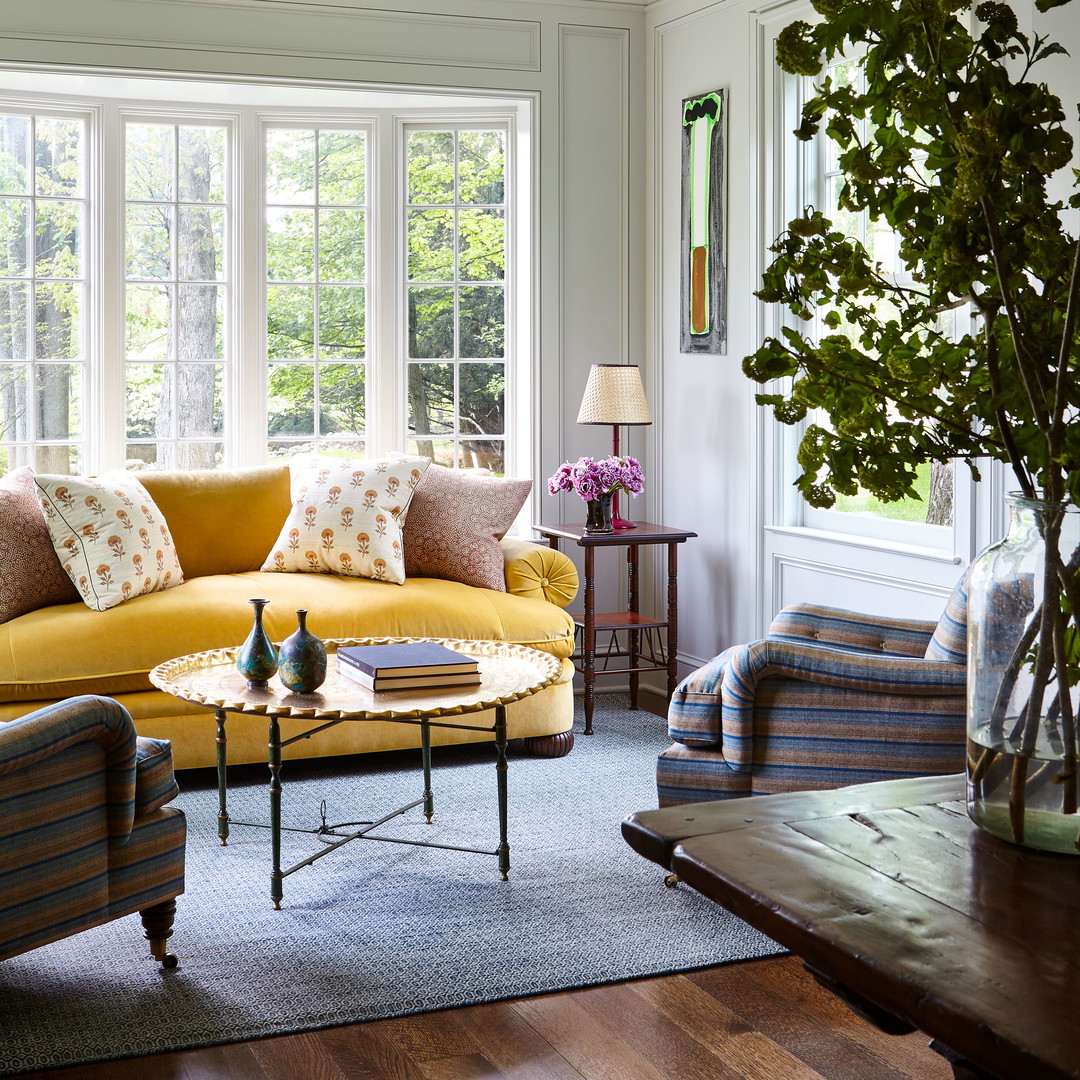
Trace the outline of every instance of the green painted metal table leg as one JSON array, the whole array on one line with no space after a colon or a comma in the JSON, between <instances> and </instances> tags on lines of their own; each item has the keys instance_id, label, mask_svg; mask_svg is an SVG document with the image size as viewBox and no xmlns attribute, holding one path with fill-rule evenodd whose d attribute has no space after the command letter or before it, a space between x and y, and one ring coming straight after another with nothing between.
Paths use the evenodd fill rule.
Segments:
<instances>
[{"instance_id":1,"label":"green painted metal table leg","mask_svg":"<svg viewBox=\"0 0 1080 1080\"><path fill-rule=\"evenodd\" d=\"M216 709L215 714L217 725L216 747L219 812L218 810L218 835L222 846L226 846L229 834L229 818L227 808L227 746L225 726L227 713L222 709Z\"/></svg>"},{"instance_id":2,"label":"green painted metal table leg","mask_svg":"<svg viewBox=\"0 0 1080 1080\"><path fill-rule=\"evenodd\" d=\"M421 722L421 734L423 771L424 775L423 808L427 823L432 824L434 811L433 794L431 782L431 751L430 728L429 721L425 717Z\"/></svg>"},{"instance_id":3,"label":"green painted metal table leg","mask_svg":"<svg viewBox=\"0 0 1080 1080\"><path fill-rule=\"evenodd\" d=\"M269 727L268 761L270 774L269 794L272 859L271 888L271 898L275 909L280 910L283 894L281 860L281 784L280 779L281 755L280 727L277 717L271 717Z\"/></svg>"},{"instance_id":4,"label":"green painted metal table leg","mask_svg":"<svg viewBox=\"0 0 1080 1080\"><path fill-rule=\"evenodd\" d=\"M500 840L497 850L500 871L502 880L507 880L510 866L508 832L507 761L506 753L507 743L507 731L505 707L499 704L495 709L495 740L497 752L497 766L498 804Z\"/></svg>"}]
</instances>

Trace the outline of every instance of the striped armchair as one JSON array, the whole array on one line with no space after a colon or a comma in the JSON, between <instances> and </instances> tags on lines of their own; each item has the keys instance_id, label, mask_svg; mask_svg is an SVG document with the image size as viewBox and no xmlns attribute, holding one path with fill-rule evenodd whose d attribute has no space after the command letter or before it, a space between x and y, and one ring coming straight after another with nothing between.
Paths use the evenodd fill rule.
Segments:
<instances>
[{"instance_id":1,"label":"striped armchair","mask_svg":"<svg viewBox=\"0 0 1080 1080\"><path fill-rule=\"evenodd\" d=\"M166 805L177 793L169 742L138 737L127 709L108 697L84 696L67 699L0 726L0 961L136 911L140 913L152 956L166 967L176 967L176 958L166 952L166 940L171 936L176 896L184 891L185 819L181 810Z\"/></svg>"},{"instance_id":2,"label":"striped armchair","mask_svg":"<svg viewBox=\"0 0 1080 1080\"><path fill-rule=\"evenodd\" d=\"M669 705L668 722L673 745L660 755L656 769L659 806L797 790L823 789L884 779L961 772L965 765L966 641L966 574L954 591L939 622L877 618L845 610L797 604L780 611L763 640L732 647L686 678L677 688Z\"/></svg>"}]
</instances>

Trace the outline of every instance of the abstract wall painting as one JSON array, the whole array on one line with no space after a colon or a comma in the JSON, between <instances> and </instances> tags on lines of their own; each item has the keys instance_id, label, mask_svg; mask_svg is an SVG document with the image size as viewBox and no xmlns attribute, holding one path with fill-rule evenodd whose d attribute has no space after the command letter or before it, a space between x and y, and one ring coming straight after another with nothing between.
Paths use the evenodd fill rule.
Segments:
<instances>
[{"instance_id":1,"label":"abstract wall painting","mask_svg":"<svg viewBox=\"0 0 1080 1080\"><path fill-rule=\"evenodd\" d=\"M681 287L680 349L684 353L725 354L727 345L726 295L727 291L725 248L726 236L726 127L727 91L722 89L683 100L681 116L682 160Z\"/></svg>"}]
</instances>

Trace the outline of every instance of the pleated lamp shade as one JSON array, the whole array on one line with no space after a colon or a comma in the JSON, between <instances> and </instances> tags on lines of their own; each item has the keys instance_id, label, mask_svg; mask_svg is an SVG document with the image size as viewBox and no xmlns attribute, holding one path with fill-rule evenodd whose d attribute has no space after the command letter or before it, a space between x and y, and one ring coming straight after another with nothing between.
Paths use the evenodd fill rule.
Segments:
<instances>
[{"instance_id":1,"label":"pleated lamp shade","mask_svg":"<svg viewBox=\"0 0 1080 1080\"><path fill-rule=\"evenodd\" d=\"M578 424L647 425L653 422L645 395L639 367L635 365L607 364L594 364L591 368L577 419Z\"/></svg>"}]
</instances>

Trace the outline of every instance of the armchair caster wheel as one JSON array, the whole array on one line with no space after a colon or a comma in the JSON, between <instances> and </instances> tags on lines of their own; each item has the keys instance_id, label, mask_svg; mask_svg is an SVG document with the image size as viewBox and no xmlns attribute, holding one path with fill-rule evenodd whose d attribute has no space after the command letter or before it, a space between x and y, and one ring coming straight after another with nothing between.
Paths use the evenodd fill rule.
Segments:
<instances>
[{"instance_id":1,"label":"armchair caster wheel","mask_svg":"<svg viewBox=\"0 0 1080 1080\"><path fill-rule=\"evenodd\" d=\"M165 954L159 958L163 969L176 969L178 966L178 959L176 955L172 954Z\"/></svg>"},{"instance_id":2,"label":"armchair caster wheel","mask_svg":"<svg viewBox=\"0 0 1080 1080\"><path fill-rule=\"evenodd\" d=\"M665 876L664 881L665 888L676 888L680 880L676 874L672 873Z\"/></svg>"}]
</instances>

